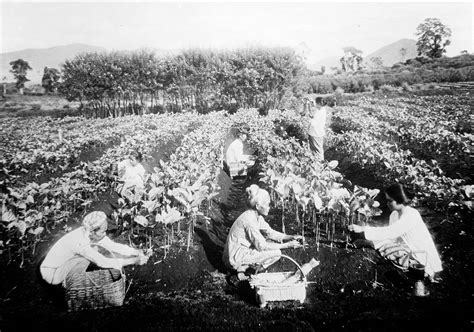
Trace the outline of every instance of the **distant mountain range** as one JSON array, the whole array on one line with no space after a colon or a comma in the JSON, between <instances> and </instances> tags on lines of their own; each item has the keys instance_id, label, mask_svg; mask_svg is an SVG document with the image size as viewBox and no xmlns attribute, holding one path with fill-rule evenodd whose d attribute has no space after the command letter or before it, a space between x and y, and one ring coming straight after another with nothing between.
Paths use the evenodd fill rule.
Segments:
<instances>
[{"instance_id":1,"label":"distant mountain range","mask_svg":"<svg viewBox=\"0 0 474 332\"><path fill-rule=\"evenodd\" d=\"M65 60L73 58L80 53L93 52L102 52L107 50L103 47L93 46L85 44L71 44L69 45L59 46L43 49L28 49L14 52L0 53L0 74L1 78L6 77L8 81L13 81L12 74L9 72L11 68L10 62L19 59L27 60L32 69L27 76L30 80L29 84L35 84L40 83L43 75L44 66L60 69ZM417 55L416 48L416 41L409 39L402 39L394 43L387 45L368 55L362 54L364 59L364 64L370 67L372 64L370 59L376 57L380 57L384 66L390 66L397 62L404 61ZM343 56L341 55L325 58L311 65L307 65L312 69L319 70L324 65L329 73L331 67L340 67L339 59ZM296 47L297 52L305 56L311 52L308 46L303 42ZM169 54L175 52L175 50L151 49L147 49L155 52L158 54ZM406 53L399 50L405 49Z\"/></svg>"},{"instance_id":2,"label":"distant mountain range","mask_svg":"<svg viewBox=\"0 0 474 332\"><path fill-rule=\"evenodd\" d=\"M411 39L401 39L401 40L385 46L367 55L361 54L364 59L363 64L369 67L373 67L374 63L370 59L379 57L382 61L383 66L389 66L389 67L398 62L403 62L408 59L416 57L417 55L416 41ZM342 68L339 60L343 55L341 49L341 54L337 56L328 57L308 66L315 70L320 70L321 66L325 66L327 71L332 67ZM405 49L405 52L400 50Z\"/></svg>"}]
</instances>

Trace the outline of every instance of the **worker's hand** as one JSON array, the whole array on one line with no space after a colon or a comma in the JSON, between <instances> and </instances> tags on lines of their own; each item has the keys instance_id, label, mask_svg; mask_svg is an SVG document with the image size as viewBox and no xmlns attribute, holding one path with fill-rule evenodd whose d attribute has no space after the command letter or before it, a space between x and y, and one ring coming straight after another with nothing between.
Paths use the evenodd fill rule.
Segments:
<instances>
[{"instance_id":1,"label":"worker's hand","mask_svg":"<svg viewBox=\"0 0 474 332\"><path fill-rule=\"evenodd\" d=\"M302 247L302 244L297 240L292 240L290 241L285 244L286 246L286 248L293 248L293 249Z\"/></svg>"},{"instance_id":2,"label":"worker's hand","mask_svg":"<svg viewBox=\"0 0 474 332\"><path fill-rule=\"evenodd\" d=\"M146 264L149 258L150 257L142 253L138 256L137 256L136 260L136 264L141 265L142 265Z\"/></svg>"},{"instance_id":3,"label":"worker's hand","mask_svg":"<svg viewBox=\"0 0 474 332\"><path fill-rule=\"evenodd\" d=\"M348 226L349 231L353 232L358 233L364 232L364 227L362 226L357 225L353 224Z\"/></svg>"},{"instance_id":4,"label":"worker's hand","mask_svg":"<svg viewBox=\"0 0 474 332\"><path fill-rule=\"evenodd\" d=\"M304 238L302 235L293 235L292 238L292 240L296 240L300 242L305 239Z\"/></svg>"},{"instance_id":5,"label":"worker's hand","mask_svg":"<svg viewBox=\"0 0 474 332\"><path fill-rule=\"evenodd\" d=\"M255 163L255 161L253 160L249 160L245 162L246 166L248 167L252 167Z\"/></svg>"}]
</instances>

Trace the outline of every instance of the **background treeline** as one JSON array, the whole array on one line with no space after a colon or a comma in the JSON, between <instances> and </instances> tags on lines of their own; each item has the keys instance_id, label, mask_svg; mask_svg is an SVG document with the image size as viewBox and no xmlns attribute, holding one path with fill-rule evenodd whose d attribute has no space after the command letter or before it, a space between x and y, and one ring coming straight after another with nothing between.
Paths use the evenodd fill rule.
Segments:
<instances>
[{"instance_id":1,"label":"background treeline","mask_svg":"<svg viewBox=\"0 0 474 332\"><path fill-rule=\"evenodd\" d=\"M299 84L301 89L309 93L331 93L335 91L339 88L346 92L359 92L379 90L382 87L392 86L397 87L408 87L413 84L424 83L458 82L465 81L474 81L474 55L467 54L450 58L446 57L434 59L423 57L419 57L407 60L405 63L398 63L389 68L382 68L379 70L366 71L362 70L351 73L342 73L334 75L322 75L318 72L314 72L303 78Z\"/></svg>"},{"instance_id":2,"label":"background treeline","mask_svg":"<svg viewBox=\"0 0 474 332\"><path fill-rule=\"evenodd\" d=\"M89 53L78 55L73 59L65 62L62 72L62 83L59 90L69 100L79 101L84 105L83 109L92 116L120 116L126 114L141 114L149 112L178 111L191 108L203 113L219 109L233 111L241 107L247 108L253 107L265 110L292 105L282 105L296 99L298 92L296 83L305 72L305 65L291 48L249 48L240 50L220 52L201 50L187 50L175 55L160 57L151 52L146 51L129 53L122 52L100 53Z\"/></svg>"}]
</instances>

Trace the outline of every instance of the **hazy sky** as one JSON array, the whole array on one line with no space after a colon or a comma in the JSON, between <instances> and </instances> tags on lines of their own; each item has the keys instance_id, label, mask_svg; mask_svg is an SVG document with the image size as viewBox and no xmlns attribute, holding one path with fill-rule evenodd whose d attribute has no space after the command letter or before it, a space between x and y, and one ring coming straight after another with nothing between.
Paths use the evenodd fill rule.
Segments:
<instances>
[{"instance_id":1,"label":"hazy sky","mask_svg":"<svg viewBox=\"0 0 474 332\"><path fill-rule=\"evenodd\" d=\"M297 3L281 2L207 2L169 2L149 3L114 2L102 3L87 2L73 3L55 2L51 3L2 1L0 5L0 52L7 52L30 48L43 48L74 43L83 43L104 47L109 50L135 49L144 47L170 49L193 47L210 48L229 48L253 45L294 47L302 42L306 43L312 51L312 57L316 60L329 56L341 54L343 46L354 46L362 50L365 56L383 46L403 38L415 39L416 28L427 17L437 17L452 30L452 42L446 55L458 55L463 49L473 53L473 2L446 3L436 2L393 2L371 2L367 3L347 2L326 3L322 2L301 2Z\"/></svg>"}]
</instances>

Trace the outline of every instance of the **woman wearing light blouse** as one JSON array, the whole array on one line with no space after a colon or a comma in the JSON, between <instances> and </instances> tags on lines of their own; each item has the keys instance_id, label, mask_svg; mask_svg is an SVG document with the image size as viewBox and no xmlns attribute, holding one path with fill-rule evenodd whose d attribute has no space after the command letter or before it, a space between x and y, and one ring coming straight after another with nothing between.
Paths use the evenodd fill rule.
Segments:
<instances>
[{"instance_id":1,"label":"woman wearing light blouse","mask_svg":"<svg viewBox=\"0 0 474 332\"><path fill-rule=\"evenodd\" d=\"M321 97L316 97L316 107L310 113L311 118L310 123L308 134L308 140L310 148L315 155L318 161L324 161L324 142L325 130L327 119L327 110L326 106L323 106L323 101ZM314 102L311 103L314 105Z\"/></svg>"},{"instance_id":2,"label":"woman wearing light blouse","mask_svg":"<svg viewBox=\"0 0 474 332\"><path fill-rule=\"evenodd\" d=\"M386 197L388 206L392 213L390 217L391 223L389 226L381 227L377 227L350 225L348 229L357 233L364 232L366 239L379 243L383 241L392 241L396 242L398 238L409 248L412 254L417 261L424 264L426 259L425 273L432 279L436 273L442 270L442 264L437 249L429 232L418 211L408 205L410 201L407 196L405 190L401 184L396 183L385 190Z\"/></svg>"},{"instance_id":3,"label":"woman wearing light blouse","mask_svg":"<svg viewBox=\"0 0 474 332\"><path fill-rule=\"evenodd\" d=\"M298 235L294 236L281 233L272 229L263 217L268 215L270 202L270 197L268 192L260 188L256 185L251 185L246 191L250 208L239 216L232 226L228 235L224 250L223 259L225 264L228 268L237 272L238 279L242 280L246 278L244 272L252 265L257 265L266 268L280 259L281 249L302 247L298 240L303 237ZM267 239L263 236L262 232L266 235Z\"/></svg>"},{"instance_id":4,"label":"woman wearing light blouse","mask_svg":"<svg viewBox=\"0 0 474 332\"><path fill-rule=\"evenodd\" d=\"M122 195L131 190L135 190L135 192L143 191L144 187L145 173L145 169L141 163L142 161L142 154L137 151L131 151L129 158L118 163L117 167L119 176L119 184L117 188L117 192Z\"/></svg>"},{"instance_id":5,"label":"woman wearing light blouse","mask_svg":"<svg viewBox=\"0 0 474 332\"><path fill-rule=\"evenodd\" d=\"M141 265L147 263L148 257L141 251L125 245L114 242L106 236L107 224L107 218L104 212L100 211L94 211L85 216L82 226L68 233L58 240L52 247L45 258L40 267L40 271L43 278L48 284L57 285L63 283L66 278L72 274L85 272L89 265L93 263L99 267L107 269L117 270L121 270L122 266L134 264ZM112 252L129 257L121 258L110 258L106 257L93 248L93 244L97 244Z\"/></svg>"}]
</instances>

